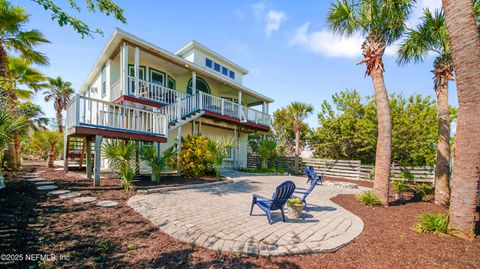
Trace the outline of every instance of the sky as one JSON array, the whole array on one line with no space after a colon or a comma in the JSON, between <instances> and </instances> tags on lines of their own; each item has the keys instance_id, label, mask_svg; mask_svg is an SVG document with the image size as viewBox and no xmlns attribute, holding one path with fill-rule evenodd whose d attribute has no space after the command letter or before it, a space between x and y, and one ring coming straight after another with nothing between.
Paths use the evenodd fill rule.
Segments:
<instances>
[{"instance_id":1,"label":"sky","mask_svg":"<svg viewBox=\"0 0 480 269\"><path fill-rule=\"evenodd\" d=\"M183 0L171 1L140 0L134 1L115 1L125 10L126 24L99 13L89 13L84 9L79 13L68 8L68 1L56 1L69 12L83 20L94 29L98 27L104 32L104 36L99 35L83 38L68 26L60 27L51 19L50 14L31 0L14 0L14 4L25 7L32 18L26 29L37 28L52 42L38 48L50 58L50 65L42 70L46 75L53 77L59 76L72 83L77 93L114 29L118 27L172 52L194 39L248 70L249 74L244 77L244 85L274 99L274 103L269 106L271 112L294 101L305 102L314 105L315 111L306 121L313 127L318 127L317 113L323 100L330 100L334 93L348 89L355 89L363 95L373 95L373 87L370 77L364 77L365 65L355 65L361 58L361 45L363 40L360 35L342 39L329 32L326 16L332 0L312 1L305 0L293 1L257 1L223 0L187 1ZM394 93L430 95L434 98L432 66L434 55L429 56L424 63L401 66L396 65L395 44L387 49L384 57L386 86L389 92ZM441 0L419 0L408 23L412 28L418 21L424 8L434 9L441 7ZM48 117L54 117L53 104L46 104L38 93L33 102L40 104ZM455 86L452 82L449 96L451 105L457 106Z\"/></svg>"}]
</instances>

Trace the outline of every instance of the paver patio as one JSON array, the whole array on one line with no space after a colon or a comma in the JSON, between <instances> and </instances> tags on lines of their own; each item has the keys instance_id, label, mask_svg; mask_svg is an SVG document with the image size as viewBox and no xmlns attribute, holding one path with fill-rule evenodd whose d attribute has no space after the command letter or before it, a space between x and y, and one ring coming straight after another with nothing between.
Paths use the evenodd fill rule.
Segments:
<instances>
[{"instance_id":1,"label":"paver patio","mask_svg":"<svg viewBox=\"0 0 480 269\"><path fill-rule=\"evenodd\" d=\"M347 189L336 186L318 186L308 198L309 205L303 219L291 218L287 212L287 222L283 222L280 212L273 213L273 224L269 225L266 217L258 207L254 208L253 215L249 215L252 193L258 193L266 197L270 197L276 186L286 180L293 180L298 187L305 187L306 178L302 177L280 176L250 176L235 178L233 183L199 188L170 191L145 195L135 195L129 199L128 204L146 218L156 225L164 232L182 241L212 249L262 255L277 255L326 252L336 250L354 240L363 231L363 223L361 219L348 211L330 201L330 198L343 193L358 193L366 188Z\"/></svg>"}]
</instances>

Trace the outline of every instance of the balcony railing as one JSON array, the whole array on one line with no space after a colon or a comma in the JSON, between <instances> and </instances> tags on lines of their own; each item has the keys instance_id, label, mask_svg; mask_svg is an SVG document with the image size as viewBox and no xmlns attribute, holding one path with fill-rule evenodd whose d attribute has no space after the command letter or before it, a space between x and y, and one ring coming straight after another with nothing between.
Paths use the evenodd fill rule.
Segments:
<instances>
[{"instance_id":1,"label":"balcony railing","mask_svg":"<svg viewBox=\"0 0 480 269\"><path fill-rule=\"evenodd\" d=\"M130 76L128 79L128 95L134 96L165 104L170 104L187 97L187 93L182 92L171 89L160 85L156 83L149 82L138 78L138 92L137 87L135 80L135 78Z\"/></svg>"},{"instance_id":2,"label":"balcony railing","mask_svg":"<svg viewBox=\"0 0 480 269\"><path fill-rule=\"evenodd\" d=\"M87 127L139 133L160 136L166 136L167 132L167 117L159 113L131 107L78 95L76 95L67 108L66 123L66 128L69 129L75 127Z\"/></svg>"}]
</instances>

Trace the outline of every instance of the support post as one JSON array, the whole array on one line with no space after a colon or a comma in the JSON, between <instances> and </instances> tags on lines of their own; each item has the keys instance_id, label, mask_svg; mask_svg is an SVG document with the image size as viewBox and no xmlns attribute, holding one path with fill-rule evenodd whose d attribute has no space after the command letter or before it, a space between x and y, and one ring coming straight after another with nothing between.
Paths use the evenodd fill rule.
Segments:
<instances>
[{"instance_id":1,"label":"support post","mask_svg":"<svg viewBox=\"0 0 480 269\"><path fill-rule=\"evenodd\" d=\"M177 129L177 176L180 176L181 174L180 164L180 160L181 142L181 124Z\"/></svg>"},{"instance_id":2,"label":"support post","mask_svg":"<svg viewBox=\"0 0 480 269\"><path fill-rule=\"evenodd\" d=\"M80 122L80 116L81 112L80 107L80 95L77 93L75 96L75 128L79 126Z\"/></svg>"},{"instance_id":3,"label":"support post","mask_svg":"<svg viewBox=\"0 0 480 269\"><path fill-rule=\"evenodd\" d=\"M128 95L129 93L128 74L128 46L126 42L125 42L121 45L120 60L120 68L121 72L120 76L121 80L121 88L123 92L123 95Z\"/></svg>"},{"instance_id":4,"label":"support post","mask_svg":"<svg viewBox=\"0 0 480 269\"><path fill-rule=\"evenodd\" d=\"M199 91L199 96L198 94L199 102L199 106L200 110L203 110L203 92Z\"/></svg>"},{"instance_id":5,"label":"support post","mask_svg":"<svg viewBox=\"0 0 480 269\"><path fill-rule=\"evenodd\" d=\"M194 70L192 73L192 95L197 93L196 82L196 73Z\"/></svg>"},{"instance_id":6,"label":"support post","mask_svg":"<svg viewBox=\"0 0 480 269\"><path fill-rule=\"evenodd\" d=\"M95 154L94 173L94 186L96 187L100 186L100 176L101 156L101 147L103 138L104 137L100 135L96 135L95 138Z\"/></svg>"},{"instance_id":7,"label":"support post","mask_svg":"<svg viewBox=\"0 0 480 269\"><path fill-rule=\"evenodd\" d=\"M68 149L69 143L68 134L67 136L66 131L64 131L64 172L67 173L68 173Z\"/></svg>"},{"instance_id":8,"label":"support post","mask_svg":"<svg viewBox=\"0 0 480 269\"><path fill-rule=\"evenodd\" d=\"M241 122L242 120L241 116L242 114L242 92L240 91L238 91L238 117L240 120Z\"/></svg>"},{"instance_id":9,"label":"support post","mask_svg":"<svg viewBox=\"0 0 480 269\"><path fill-rule=\"evenodd\" d=\"M137 47L135 47L134 52L134 77L135 81L134 85L135 91L135 96L137 96L137 98L140 94L139 81L139 48Z\"/></svg>"},{"instance_id":10,"label":"support post","mask_svg":"<svg viewBox=\"0 0 480 269\"><path fill-rule=\"evenodd\" d=\"M87 179L91 180L92 178L92 159L91 142L90 137L87 137L86 140L86 171Z\"/></svg>"}]
</instances>

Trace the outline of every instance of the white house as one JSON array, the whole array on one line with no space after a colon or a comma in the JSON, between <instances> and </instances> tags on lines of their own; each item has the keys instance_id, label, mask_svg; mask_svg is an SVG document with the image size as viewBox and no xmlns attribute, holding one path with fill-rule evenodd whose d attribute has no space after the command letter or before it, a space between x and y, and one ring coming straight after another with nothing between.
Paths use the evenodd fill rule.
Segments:
<instances>
[{"instance_id":1,"label":"white house","mask_svg":"<svg viewBox=\"0 0 480 269\"><path fill-rule=\"evenodd\" d=\"M106 164L101 160L100 147L103 139L122 139L156 143L162 151L173 145L182 136L199 133L206 137L233 137L236 142L225 165L229 167L245 167L247 162L247 134L253 132L266 132L270 130L271 120L269 113L269 105L273 100L256 91L244 86L242 82L247 70L193 40L174 53L117 28L108 41L86 79L79 93L70 104L67 110L65 139L66 161L65 169L68 169L68 159L77 158L83 159L87 154L91 157L91 144L95 139L95 178L99 177L100 168ZM85 142L81 152L70 144L71 137L83 137ZM92 158L85 157L90 167ZM90 169L87 169L87 175L91 177Z\"/></svg>"}]
</instances>

